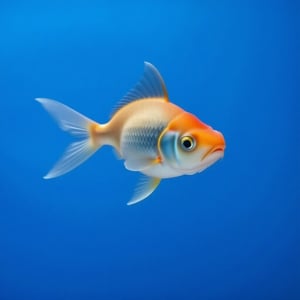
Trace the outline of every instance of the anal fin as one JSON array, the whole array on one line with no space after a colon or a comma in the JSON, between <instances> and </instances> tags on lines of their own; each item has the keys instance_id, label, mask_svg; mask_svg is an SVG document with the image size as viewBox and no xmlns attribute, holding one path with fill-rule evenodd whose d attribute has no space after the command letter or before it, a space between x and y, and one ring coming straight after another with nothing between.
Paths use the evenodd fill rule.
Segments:
<instances>
[{"instance_id":1,"label":"anal fin","mask_svg":"<svg viewBox=\"0 0 300 300\"><path fill-rule=\"evenodd\" d=\"M127 205L131 205L139 202L143 200L149 196L157 187L162 179L154 177L143 176L136 187L135 192L132 198L127 204Z\"/></svg>"}]
</instances>

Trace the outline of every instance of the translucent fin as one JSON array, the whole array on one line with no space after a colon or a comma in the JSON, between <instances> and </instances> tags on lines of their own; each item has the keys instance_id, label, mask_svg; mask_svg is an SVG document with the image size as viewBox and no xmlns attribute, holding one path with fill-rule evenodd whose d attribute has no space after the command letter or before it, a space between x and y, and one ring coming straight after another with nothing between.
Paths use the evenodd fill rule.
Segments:
<instances>
[{"instance_id":1,"label":"translucent fin","mask_svg":"<svg viewBox=\"0 0 300 300\"><path fill-rule=\"evenodd\" d=\"M127 205L131 205L139 202L143 200L149 196L157 187L162 179L158 178L145 176L143 176L139 182L135 190L135 192L132 198L127 204Z\"/></svg>"},{"instance_id":2,"label":"translucent fin","mask_svg":"<svg viewBox=\"0 0 300 300\"><path fill-rule=\"evenodd\" d=\"M150 159L141 158L139 159L127 159L124 163L126 169L132 171L141 171L147 169L152 164L152 160Z\"/></svg>"},{"instance_id":3,"label":"translucent fin","mask_svg":"<svg viewBox=\"0 0 300 300\"><path fill-rule=\"evenodd\" d=\"M84 138L89 136L89 125L95 123L94 121L77 112L71 108L57 101L45 98L36 98L35 100L39 102L52 117L57 121L59 125L62 130L66 131L75 136Z\"/></svg>"},{"instance_id":4,"label":"translucent fin","mask_svg":"<svg viewBox=\"0 0 300 300\"><path fill-rule=\"evenodd\" d=\"M148 62L144 62L144 72L142 77L135 87L128 92L118 104L115 108L113 115L120 109L124 106L133 101L140 100L147 98L158 98L166 100L164 101L169 101L167 89L163 79L159 72L152 64Z\"/></svg>"},{"instance_id":5,"label":"translucent fin","mask_svg":"<svg viewBox=\"0 0 300 300\"><path fill-rule=\"evenodd\" d=\"M74 169L81 164L91 156L94 152L98 150L98 147L94 148L90 143L90 139L86 139L81 141L75 142L68 146L65 152L61 158L48 173L47 175L42 178L49 179L57 177L62 175Z\"/></svg>"},{"instance_id":6,"label":"translucent fin","mask_svg":"<svg viewBox=\"0 0 300 300\"><path fill-rule=\"evenodd\" d=\"M58 123L61 129L70 133L75 136L81 138L81 140L73 143L69 146L62 157L49 172L44 178L48 179L60 176L74 169L86 160L96 151L100 148L102 144L98 140L96 144L93 138L93 129L97 123L87 118L81 114L63 104L53 100L42 98L35 99L42 104L42 105Z\"/></svg>"},{"instance_id":7,"label":"translucent fin","mask_svg":"<svg viewBox=\"0 0 300 300\"><path fill-rule=\"evenodd\" d=\"M156 164L157 164L161 163L161 159L160 157L154 158L148 158L148 159L141 157L143 158L127 159L124 163L124 164L127 170L134 171L142 171Z\"/></svg>"}]
</instances>

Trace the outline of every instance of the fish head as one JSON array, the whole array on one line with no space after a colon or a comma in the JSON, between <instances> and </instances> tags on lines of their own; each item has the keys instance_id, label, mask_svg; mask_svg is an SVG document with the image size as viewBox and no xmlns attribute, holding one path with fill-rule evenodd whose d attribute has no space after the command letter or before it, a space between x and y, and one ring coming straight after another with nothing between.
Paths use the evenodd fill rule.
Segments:
<instances>
[{"instance_id":1,"label":"fish head","mask_svg":"<svg viewBox=\"0 0 300 300\"><path fill-rule=\"evenodd\" d=\"M202 171L224 156L225 142L223 135L201 121L196 117L190 113L184 112L171 121L162 134L159 143L159 148L163 161L171 167L182 174L191 175Z\"/></svg>"}]
</instances>

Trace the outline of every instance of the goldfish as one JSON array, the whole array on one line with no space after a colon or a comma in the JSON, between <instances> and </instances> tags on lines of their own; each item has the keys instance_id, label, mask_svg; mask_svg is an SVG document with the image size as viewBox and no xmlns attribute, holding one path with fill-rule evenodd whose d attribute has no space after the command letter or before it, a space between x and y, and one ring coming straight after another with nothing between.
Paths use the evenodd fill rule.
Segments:
<instances>
[{"instance_id":1,"label":"goldfish","mask_svg":"<svg viewBox=\"0 0 300 300\"><path fill-rule=\"evenodd\" d=\"M148 197L158 186L162 179L195 174L204 170L223 157L225 148L225 141L222 134L203 122L193 114L170 102L167 89L161 74L151 63L145 61L143 75L134 88L129 91L116 107L107 123L99 123L83 115L62 103L46 98L35 98L57 122L61 129L69 133L79 139L70 144L61 158L48 173L44 178L49 179L63 175L79 166L104 145L108 145L114 148L118 156L124 160L125 168L130 171L140 172L142 176L128 205L136 204Z\"/></svg>"}]
</instances>

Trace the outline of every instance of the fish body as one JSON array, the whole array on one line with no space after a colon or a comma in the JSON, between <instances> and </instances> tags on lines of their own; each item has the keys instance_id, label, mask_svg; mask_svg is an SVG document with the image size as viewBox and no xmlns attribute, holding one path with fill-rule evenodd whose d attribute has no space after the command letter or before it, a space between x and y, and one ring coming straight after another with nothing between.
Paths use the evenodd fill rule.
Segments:
<instances>
[{"instance_id":1,"label":"fish body","mask_svg":"<svg viewBox=\"0 0 300 300\"><path fill-rule=\"evenodd\" d=\"M225 141L223 135L201 121L195 116L185 111L180 107L170 102L165 84L158 70L149 63L145 63L145 68L143 76L136 86L127 94L116 108L109 121L105 124L100 124L88 118L59 102L44 98L36 98L57 121L62 129L78 137L79 140L70 145L63 156L44 178L53 178L65 174L78 166L104 145L111 145L123 160L126 168L131 171L137 171L145 175L138 185L132 198L127 204L134 204L148 197L156 188L162 178L169 178L184 175L191 175L204 170L223 156L225 147Z\"/></svg>"}]
</instances>

